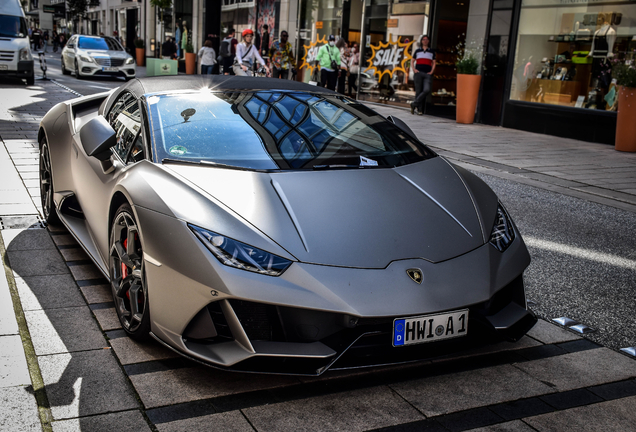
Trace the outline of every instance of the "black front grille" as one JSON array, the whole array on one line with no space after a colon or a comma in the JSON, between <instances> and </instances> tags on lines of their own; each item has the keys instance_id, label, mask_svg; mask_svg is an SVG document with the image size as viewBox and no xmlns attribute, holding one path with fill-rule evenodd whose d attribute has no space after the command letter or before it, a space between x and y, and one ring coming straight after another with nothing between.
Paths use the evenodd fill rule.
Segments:
<instances>
[{"instance_id":1,"label":"black front grille","mask_svg":"<svg viewBox=\"0 0 636 432\"><path fill-rule=\"evenodd\" d=\"M276 306L240 300L230 300L230 303L249 339L253 341L257 340L264 341L285 341L285 337Z\"/></svg>"},{"instance_id":2,"label":"black front grille","mask_svg":"<svg viewBox=\"0 0 636 432\"><path fill-rule=\"evenodd\" d=\"M219 302L215 302L208 305L208 309L218 335L216 339L220 341L225 340L232 340L233 338L232 334L225 317L220 306Z\"/></svg>"},{"instance_id":3,"label":"black front grille","mask_svg":"<svg viewBox=\"0 0 636 432\"><path fill-rule=\"evenodd\" d=\"M96 63L101 66L108 67L118 67L123 65L124 63L124 59L112 58L95 58Z\"/></svg>"}]
</instances>

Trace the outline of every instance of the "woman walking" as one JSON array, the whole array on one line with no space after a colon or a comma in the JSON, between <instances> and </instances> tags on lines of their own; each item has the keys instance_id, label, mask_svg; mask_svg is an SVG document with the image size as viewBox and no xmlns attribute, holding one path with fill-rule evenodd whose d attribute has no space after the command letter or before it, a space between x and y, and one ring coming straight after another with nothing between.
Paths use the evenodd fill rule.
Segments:
<instances>
[{"instance_id":1,"label":"woman walking","mask_svg":"<svg viewBox=\"0 0 636 432\"><path fill-rule=\"evenodd\" d=\"M207 39L204 44L204 45L200 50L197 55L200 60L201 68L201 74L204 75L213 73L213 69L217 62L216 59L216 53L212 46L213 46L211 39Z\"/></svg>"}]
</instances>

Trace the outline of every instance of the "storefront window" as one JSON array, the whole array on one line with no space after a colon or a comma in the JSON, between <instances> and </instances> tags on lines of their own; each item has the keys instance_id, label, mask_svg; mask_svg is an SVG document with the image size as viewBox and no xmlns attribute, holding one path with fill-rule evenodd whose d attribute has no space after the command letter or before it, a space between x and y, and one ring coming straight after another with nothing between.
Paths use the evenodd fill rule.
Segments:
<instances>
[{"instance_id":1,"label":"storefront window","mask_svg":"<svg viewBox=\"0 0 636 432\"><path fill-rule=\"evenodd\" d=\"M631 59L636 48L636 4L631 0L600 1L596 0L523 0L521 12L512 85L509 99L514 100L588 109L615 110L617 95L611 76L612 63L618 60Z\"/></svg>"}]
</instances>

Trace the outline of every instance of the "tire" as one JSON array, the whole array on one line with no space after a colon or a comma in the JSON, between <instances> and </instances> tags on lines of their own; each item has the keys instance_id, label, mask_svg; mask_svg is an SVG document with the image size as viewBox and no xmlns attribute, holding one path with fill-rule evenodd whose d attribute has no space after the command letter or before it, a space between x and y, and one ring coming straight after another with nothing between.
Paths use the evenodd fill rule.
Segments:
<instances>
[{"instance_id":1,"label":"tire","mask_svg":"<svg viewBox=\"0 0 636 432\"><path fill-rule=\"evenodd\" d=\"M34 85L35 81L35 77L33 76L29 77L28 76L26 80L27 86L31 86Z\"/></svg>"},{"instance_id":2,"label":"tire","mask_svg":"<svg viewBox=\"0 0 636 432\"><path fill-rule=\"evenodd\" d=\"M76 78L80 80L84 78L81 76L77 61L76 59L75 62L75 70Z\"/></svg>"},{"instance_id":3,"label":"tire","mask_svg":"<svg viewBox=\"0 0 636 432\"><path fill-rule=\"evenodd\" d=\"M41 202L43 217L46 222L51 225L58 225L60 221L54 204L53 197L54 190L53 185L52 170L50 154L48 144L44 138L40 144L39 173Z\"/></svg>"},{"instance_id":4,"label":"tire","mask_svg":"<svg viewBox=\"0 0 636 432\"><path fill-rule=\"evenodd\" d=\"M126 203L120 206L112 222L110 233L110 244L109 273L111 288L117 314L121 324L128 336L137 341L146 341L150 339L150 313L148 307L148 293L145 275L145 266L143 258L143 252L137 224L130 205Z\"/></svg>"},{"instance_id":5,"label":"tire","mask_svg":"<svg viewBox=\"0 0 636 432\"><path fill-rule=\"evenodd\" d=\"M65 65L63 55L61 58L61 70L63 75L70 75L70 71L65 68Z\"/></svg>"}]
</instances>

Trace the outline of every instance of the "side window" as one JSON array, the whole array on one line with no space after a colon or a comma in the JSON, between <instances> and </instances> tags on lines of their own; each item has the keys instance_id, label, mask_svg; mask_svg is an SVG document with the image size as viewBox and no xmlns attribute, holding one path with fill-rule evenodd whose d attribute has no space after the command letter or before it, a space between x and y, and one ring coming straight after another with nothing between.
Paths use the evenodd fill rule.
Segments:
<instances>
[{"instance_id":1,"label":"side window","mask_svg":"<svg viewBox=\"0 0 636 432\"><path fill-rule=\"evenodd\" d=\"M112 150L126 163L133 163L144 158L143 153L143 139L140 134L141 130L141 125L138 101L130 93L126 93L117 100L109 114L109 121L116 132L117 141Z\"/></svg>"}]
</instances>

